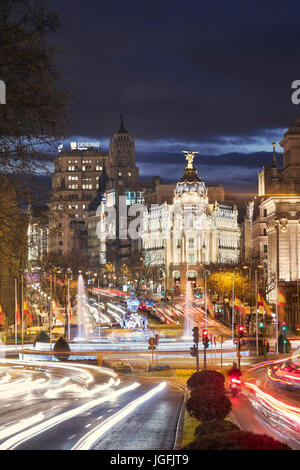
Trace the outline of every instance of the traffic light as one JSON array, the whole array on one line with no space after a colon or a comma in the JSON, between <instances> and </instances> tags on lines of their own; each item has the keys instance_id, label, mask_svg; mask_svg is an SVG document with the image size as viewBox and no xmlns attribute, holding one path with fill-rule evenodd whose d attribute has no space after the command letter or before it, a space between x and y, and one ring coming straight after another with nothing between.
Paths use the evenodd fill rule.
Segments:
<instances>
[{"instance_id":1,"label":"traffic light","mask_svg":"<svg viewBox=\"0 0 300 470\"><path fill-rule=\"evenodd\" d=\"M197 350L196 346L194 346L190 348L190 352L191 356L196 357L197 355Z\"/></svg>"},{"instance_id":2,"label":"traffic light","mask_svg":"<svg viewBox=\"0 0 300 470\"><path fill-rule=\"evenodd\" d=\"M193 331L193 335L194 343L197 343L195 344L199 343L199 327L195 327L191 330Z\"/></svg>"},{"instance_id":3,"label":"traffic light","mask_svg":"<svg viewBox=\"0 0 300 470\"><path fill-rule=\"evenodd\" d=\"M239 325L238 330L239 336L240 338L243 337L244 333L244 327L243 325Z\"/></svg>"},{"instance_id":4,"label":"traffic light","mask_svg":"<svg viewBox=\"0 0 300 470\"><path fill-rule=\"evenodd\" d=\"M207 329L203 329L202 332L202 341L205 348L207 348L209 344L208 331Z\"/></svg>"},{"instance_id":5,"label":"traffic light","mask_svg":"<svg viewBox=\"0 0 300 470\"><path fill-rule=\"evenodd\" d=\"M263 330L264 328L264 323L262 322L260 322L259 326L260 330Z\"/></svg>"},{"instance_id":6,"label":"traffic light","mask_svg":"<svg viewBox=\"0 0 300 470\"><path fill-rule=\"evenodd\" d=\"M285 334L287 330L287 326L285 321L283 321L282 324L281 329L284 334Z\"/></svg>"}]
</instances>

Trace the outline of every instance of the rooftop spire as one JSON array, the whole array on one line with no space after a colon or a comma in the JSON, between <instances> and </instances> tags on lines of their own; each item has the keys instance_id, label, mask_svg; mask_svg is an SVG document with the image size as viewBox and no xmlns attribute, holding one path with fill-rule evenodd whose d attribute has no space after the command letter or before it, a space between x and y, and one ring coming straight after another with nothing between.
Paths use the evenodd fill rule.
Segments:
<instances>
[{"instance_id":1,"label":"rooftop spire","mask_svg":"<svg viewBox=\"0 0 300 470\"><path fill-rule=\"evenodd\" d=\"M123 114L120 114L120 127L118 131L118 133L127 133L129 132L125 129L124 124L124 119Z\"/></svg>"}]
</instances>

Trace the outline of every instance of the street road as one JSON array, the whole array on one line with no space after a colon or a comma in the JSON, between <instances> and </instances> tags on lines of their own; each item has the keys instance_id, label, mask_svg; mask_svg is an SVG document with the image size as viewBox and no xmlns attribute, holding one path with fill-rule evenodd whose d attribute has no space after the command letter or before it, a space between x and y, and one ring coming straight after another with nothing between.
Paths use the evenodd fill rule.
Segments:
<instances>
[{"instance_id":1,"label":"street road","mask_svg":"<svg viewBox=\"0 0 300 470\"><path fill-rule=\"evenodd\" d=\"M267 374L267 366L250 370L243 379L246 384L243 388L243 392L240 396L231 398L233 408L231 414L232 421L242 429L261 434L266 434L276 439L286 443L293 449L300 450L300 436L299 432L300 418L300 396L299 391L287 387L283 387L276 383L269 381ZM250 383L255 388L250 388Z\"/></svg>"},{"instance_id":2,"label":"street road","mask_svg":"<svg viewBox=\"0 0 300 470\"><path fill-rule=\"evenodd\" d=\"M137 381L133 377L120 380L114 372L98 367L89 367L84 365L44 364L24 364L16 362L1 363L0 388L0 450L12 449L33 450L63 450L77 448L78 444L85 445L86 436L90 436L96 429L102 440L99 445L109 449L108 442L110 442L113 448L144 448L173 449L177 422L183 398L183 389L159 379L144 379ZM127 421L136 432L131 432L129 437L125 431ZM151 436L145 440L147 429L151 431ZM98 439L92 442L94 448Z\"/></svg>"}]
</instances>

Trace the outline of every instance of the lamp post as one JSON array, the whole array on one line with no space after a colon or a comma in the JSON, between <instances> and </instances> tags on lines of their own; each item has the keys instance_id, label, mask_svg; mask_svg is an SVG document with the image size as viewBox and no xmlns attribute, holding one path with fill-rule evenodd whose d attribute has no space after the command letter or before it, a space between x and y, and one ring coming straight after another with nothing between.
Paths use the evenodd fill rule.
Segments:
<instances>
[{"instance_id":1,"label":"lamp post","mask_svg":"<svg viewBox=\"0 0 300 470\"><path fill-rule=\"evenodd\" d=\"M257 268L255 271L255 303L256 321L256 355L258 356L258 320L258 304L257 300L258 294L257 277Z\"/></svg>"},{"instance_id":2,"label":"lamp post","mask_svg":"<svg viewBox=\"0 0 300 470\"><path fill-rule=\"evenodd\" d=\"M207 276L211 275L209 274L211 273L207 270L204 270L203 274L204 276L204 301L205 319L205 329L207 329Z\"/></svg>"},{"instance_id":3,"label":"lamp post","mask_svg":"<svg viewBox=\"0 0 300 470\"><path fill-rule=\"evenodd\" d=\"M234 274L233 272L232 281L232 340L234 343L234 318L235 314L234 313L235 301L234 280Z\"/></svg>"},{"instance_id":4,"label":"lamp post","mask_svg":"<svg viewBox=\"0 0 300 470\"><path fill-rule=\"evenodd\" d=\"M50 275L50 310L49 314L50 314L49 322L50 340L50 359L52 362L52 272Z\"/></svg>"}]
</instances>

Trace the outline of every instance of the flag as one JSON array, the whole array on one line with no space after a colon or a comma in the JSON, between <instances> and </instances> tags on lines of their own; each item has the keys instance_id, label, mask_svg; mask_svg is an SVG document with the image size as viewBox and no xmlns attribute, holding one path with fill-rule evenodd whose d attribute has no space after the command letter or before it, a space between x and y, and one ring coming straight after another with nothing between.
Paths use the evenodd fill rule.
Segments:
<instances>
[{"instance_id":1,"label":"flag","mask_svg":"<svg viewBox=\"0 0 300 470\"><path fill-rule=\"evenodd\" d=\"M214 316L214 309L213 305L210 300L209 296L207 294L206 299L206 303L208 311L213 318Z\"/></svg>"},{"instance_id":2,"label":"flag","mask_svg":"<svg viewBox=\"0 0 300 470\"><path fill-rule=\"evenodd\" d=\"M20 325L20 313L18 303L16 300L15 311L15 321L17 325Z\"/></svg>"},{"instance_id":3,"label":"flag","mask_svg":"<svg viewBox=\"0 0 300 470\"><path fill-rule=\"evenodd\" d=\"M244 315L245 311L245 308L243 304L240 299L236 296L235 295L235 299L234 308L240 311L241 315Z\"/></svg>"},{"instance_id":4,"label":"flag","mask_svg":"<svg viewBox=\"0 0 300 470\"><path fill-rule=\"evenodd\" d=\"M285 306L286 304L286 299L285 297L279 289L278 292L278 306Z\"/></svg>"},{"instance_id":5,"label":"flag","mask_svg":"<svg viewBox=\"0 0 300 470\"><path fill-rule=\"evenodd\" d=\"M24 315L27 315L28 323L29 326L32 326L33 324L33 316L31 312L29 310L28 305L26 300L24 298L24 304L23 311Z\"/></svg>"},{"instance_id":6,"label":"flag","mask_svg":"<svg viewBox=\"0 0 300 470\"><path fill-rule=\"evenodd\" d=\"M258 290L257 299L257 305L263 307L266 314L271 315L271 312L268 306L261 293Z\"/></svg>"},{"instance_id":7,"label":"flag","mask_svg":"<svg viewBox=\"0 0 300 470\"><path fill-rule=\"evenodd\" d=\"M70 304L69 306L69 310L68 308L69 312L68 310L69 321L71 321L72 313L72 308Z\"/></svg>"},{"instance_id":8,"label":"flag","mask_svg":"<svg viewBox=\"0 0 300 470\"><path fill-rule=\"evenodd\" d=\"M1 305L0 306L0 326L4 326L4 316Z\"/></svg>"}]
</instances>

